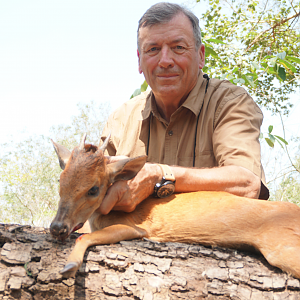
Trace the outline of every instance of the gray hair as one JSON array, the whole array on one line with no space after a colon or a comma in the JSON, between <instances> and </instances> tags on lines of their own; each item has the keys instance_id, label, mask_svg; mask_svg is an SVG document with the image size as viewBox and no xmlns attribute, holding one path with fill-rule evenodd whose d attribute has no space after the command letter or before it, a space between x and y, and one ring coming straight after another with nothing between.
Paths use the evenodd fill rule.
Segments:
<instances>
[{"instance_id":1,"label":"gray hair","mask_svg":"<svg viewBox=\"0 0 300 300\"><path fill-rule=\"evenodd\" d=\"M188 17L192 25L196 49L197 48L198 50L202 42L201 41L201 31L199 25L199 19L189 10L177 4L165 2L161 2L154 5L149 8L144 14L139 21L138 25L137 36L137 42L138 48L140 51L139 42L139 32L140 28L147 27L151 27L152 25L161 24L169 22L172 18L181 13Z\"/></svg>"}]
</instances>

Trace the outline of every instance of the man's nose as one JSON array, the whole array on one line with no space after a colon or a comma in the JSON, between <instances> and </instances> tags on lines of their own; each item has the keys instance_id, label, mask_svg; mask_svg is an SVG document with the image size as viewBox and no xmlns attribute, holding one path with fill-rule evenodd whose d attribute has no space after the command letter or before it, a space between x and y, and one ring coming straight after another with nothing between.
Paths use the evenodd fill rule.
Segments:
<instances>
[{"instance_id":1,"label":"man's nose","mask_svg":"<svg viewBox=\"0 0 300 300\"><path fill-rule=\"evenodd\" d=\"M174 66L173 54L174 54L170 48L168 47L163 47L161 50L160 54L159 65L162 68L168 68Z\"/></svg>"}]
</instances>

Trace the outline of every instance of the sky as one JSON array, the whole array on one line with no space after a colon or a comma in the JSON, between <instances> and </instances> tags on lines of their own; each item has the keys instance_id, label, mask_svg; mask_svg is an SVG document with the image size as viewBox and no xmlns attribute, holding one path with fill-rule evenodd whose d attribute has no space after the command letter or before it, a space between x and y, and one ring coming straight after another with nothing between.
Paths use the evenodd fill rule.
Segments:
<instances>
[{"instance_id":1,"label":"sky","mask_svg":"<svg viewBox=\"0 0 300 300\"><path fill-rule=\"evenodd\" d=\"M72 116L78 114L77 103L88 103L93 99L96 103L109 101L112 107L116 108L128 99L135 89L143 83L144 77L138 73L138 67L136 49L136 33L138 21L144 12L152 5L160 1L146 0L119 0L107 1L91 0L87 1L69 0L11 0L0 2L0 143L4 143L12 139L20 141L30 135L48 135L50 127L62 124L70 124ZM296 134L300 135L300 114L299 95L294 95L296 105L286 123L287 135ZM266 132L269 125L275 125L275 133L282 136L278 117L274 118L266 111L262 131ZM184 4L200 18L203 3L196 4L194 0L178 1L174 0L169 2Z\"/></svg>"},{"instance_id":2,"label":"sky","mask_svg":"<svg viewBox=\"0 0 300 300\"><path fill-rule=\"evenodd\" d=\"M47 135L51 126L65 123L69 124L72 116L78 114L77 103L81 103L110 101L112 108L116 108L128 99L133 92L143 83L144 77L138 73L136 45L136 33L138 21L144 12L152 5L160 1L147 0L139 1L126 0L103 1L53 0L38 1L30 0L0 1L0 139L2 143L7 141L12 137L17 140L32 134L42 134ZM187 6L191 8L195 5L194 1L187 2ZM179 4L183 1L171 1Z\"/></svg>"}]
</instances>

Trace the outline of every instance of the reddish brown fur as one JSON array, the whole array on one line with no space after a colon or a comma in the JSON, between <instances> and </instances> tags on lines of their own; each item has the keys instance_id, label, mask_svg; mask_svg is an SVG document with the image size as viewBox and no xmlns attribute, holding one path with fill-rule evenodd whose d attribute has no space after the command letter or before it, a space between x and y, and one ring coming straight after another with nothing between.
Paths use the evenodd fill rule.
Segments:
<instances>
[{"instance_id":1,"label":"reddish brown fur","mask_svg":"<svg viewBox=\"0 0 300 300\"><path fill-rule=\"evenodd\" d=\"M126 159L123 163L118 163L106 165L106 161L101 150L92 145L85 145L85 151L73 150L65 169L61 175L60 201L58 213L51 226L51 231L54 236L65 238L79 223L84 223L88 218L93 232L84 236L76 244L62 273L66 276L73 276L81 265L85 251L90 246L100 244L117 242L121 240L146 237L163 242L168 241L194 243L200 243L206 245L217 245L227 247L240 248L246 245L258 249L272 265L276 266L300 278L300 208L293 204L289 203L261 201L236 196L223 192L202 192L179 194L171 196L165 199L149 198L142 202L133 213L113 212L105 216L101 215L98 210L107 189L115 177L127 180L127 167L131 170L138 165L142 166L145 162L145 158ZM90 189L99 185L99 196L89 196Z\"/></svg>"}]
</instances>

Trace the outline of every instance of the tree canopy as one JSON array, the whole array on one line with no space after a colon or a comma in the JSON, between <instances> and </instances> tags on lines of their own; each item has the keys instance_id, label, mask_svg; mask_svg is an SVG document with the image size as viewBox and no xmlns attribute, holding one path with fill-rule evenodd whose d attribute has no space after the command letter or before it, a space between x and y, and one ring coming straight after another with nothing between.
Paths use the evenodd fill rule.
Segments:
<instances>
[{"instance_id":1,"label":"tree canopy","mask_svg":"<svg viewBox=\"0 0 300 300\"><path fill-rule=\"evenodd\" d=\"M60 125L51 128L49 137L45 136L33 136L20 142L12 141L9 143L0 145L0 176L1 180L0 193L0 222L11 223L28 224L45 227L49 226L56 212L59 199L59 179L61 170L50 139L63 145L71 150L78 145L83 133L87 133L89 142L98 145L100 141L101 134L106 121L110 112L110 107L109 103L101 103L97 105L92 101L88 104L78 104L79 114L74 116L70 125Z\"/></svg>"},{"instance_id":2,"label":"tree canopy","mask_svg":"<svg viewBox=\"0 0 300 300\"><path fill-rule=\"evenodd\" d=\"M295 93L299 88L300 80L300 1L272 0L195 0L199 2L205 2L209 4L208 9L199 16L200 20L203 24L202 29L203 41L206 47L206 65L203 71L223 79L229 79L232 83L244 86L258 103L274 111L288 112L292 105L289 99L291 93Z\"/></svg>"}]
</instances>

